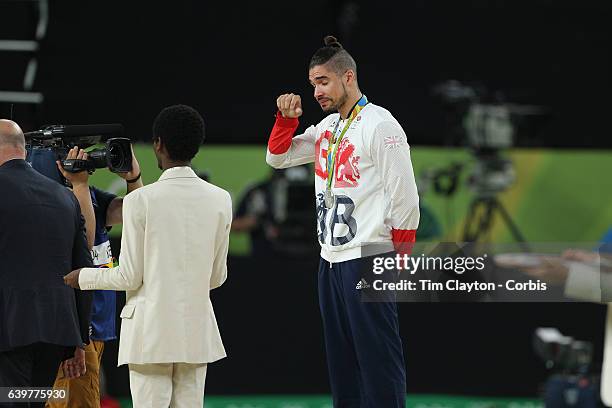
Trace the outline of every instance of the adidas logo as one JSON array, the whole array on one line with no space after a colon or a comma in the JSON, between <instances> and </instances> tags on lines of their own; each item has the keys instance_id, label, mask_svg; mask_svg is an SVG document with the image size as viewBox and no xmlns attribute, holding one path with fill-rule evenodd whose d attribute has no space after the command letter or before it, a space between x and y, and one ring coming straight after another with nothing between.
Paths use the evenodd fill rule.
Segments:
<instances>
[{"instance_id":1,"label":"adidas logo","mask_svg":"<svg viewBox=\"0 0 612 408\"><path fill-rule=\"evenodd\" d=\"M365 289L370 288L370 286L365 279L361 279L357 284L356 287L357 290Z\"/></svg>"}]
</instances>

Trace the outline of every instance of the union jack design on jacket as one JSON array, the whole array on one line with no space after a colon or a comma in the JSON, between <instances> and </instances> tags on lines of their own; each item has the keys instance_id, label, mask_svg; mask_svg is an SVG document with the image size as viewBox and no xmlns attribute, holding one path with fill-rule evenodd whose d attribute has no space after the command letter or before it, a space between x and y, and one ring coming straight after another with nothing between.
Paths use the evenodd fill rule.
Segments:
<instances>
[{"instance_id":1,"label":"union jack design on jacket","mask_svg":"<svg viewBox=\"0 0 612 408\"><path fill-rule=\"evenodd\" d=\"M394 117L385 109L368 102L353 119L338 147L333 171L332 190L336 198L334 208L326 208L323 198L328 176L328 151L333 148L333 134L335 128L337 137L355 110L343 121L338 113L329 115L315 126L311 126L302 134L292 137L300 124L297 118L284 118L279 111L269 139L266 162L274 168L284 168L315 162L315 186L318 238L321 245L321 256L328 262L342 262L362 257L362 246L375 243L381 252L395 249L403 253L411 251L419 221L419 199L410 157L410 149L403 129Z\"/></svg>"}]
</instances>

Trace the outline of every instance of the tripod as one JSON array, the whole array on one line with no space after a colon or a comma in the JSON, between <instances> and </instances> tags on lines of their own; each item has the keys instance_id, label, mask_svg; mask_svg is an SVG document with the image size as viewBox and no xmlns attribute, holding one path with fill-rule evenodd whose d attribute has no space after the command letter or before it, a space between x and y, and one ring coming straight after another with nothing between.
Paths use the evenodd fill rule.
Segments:
<instances>
[{"instance_id":1,"label":"tripod","mask_svg":"<svg viewBox=\"0 0 612 408\"><path fill-rule=\"evenodd\" d=\"M500 214L502 219L521 248L523 252L531 252L531 250L522 234L501 202L499 201L494 193L489 194L479 193L475 197L471 202L469 207L463 235L463 242L476 242L481 237L487 234L490 230L492 226L492 221L496 212Z\"/></svg>"}]
</instances>

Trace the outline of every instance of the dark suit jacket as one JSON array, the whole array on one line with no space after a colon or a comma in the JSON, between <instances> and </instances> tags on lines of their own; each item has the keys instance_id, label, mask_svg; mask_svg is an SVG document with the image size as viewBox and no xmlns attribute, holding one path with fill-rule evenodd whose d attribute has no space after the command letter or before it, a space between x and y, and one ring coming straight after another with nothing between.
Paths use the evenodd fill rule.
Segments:
<instances>
[{"instance_id":1,"label":"dark suit jacket","mask_svg":"<svg viewBox=\"0 0 612 408\"><path fill-rule=\"evenodd\" d=\"M92 293L73 289L64 284L62 277L74 269L92 266L91 255L86 242L84 222L78 202L72 193L60 184L38 173L25 160L10 160L0 167L0 352L37 342L71 346L88 343Z\"/></svg>"}]
</instances>

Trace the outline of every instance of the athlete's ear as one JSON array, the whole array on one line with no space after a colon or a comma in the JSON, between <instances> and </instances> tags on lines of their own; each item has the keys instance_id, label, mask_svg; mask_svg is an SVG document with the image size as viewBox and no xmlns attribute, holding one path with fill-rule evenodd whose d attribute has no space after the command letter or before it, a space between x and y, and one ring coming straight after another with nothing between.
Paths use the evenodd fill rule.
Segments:
<instances>
[{"instance_id":1,"label":"athlete's ear","mask_svg":"<svg viewBox=\"0 0 612 408\"><path fill-rule=\"evenodd\" d=\"M347 85L351 83L350 82L354 81L355 77L355 74L353 70L350 69L346 71L344 76Z\"/></svg>"}]
</instances>

